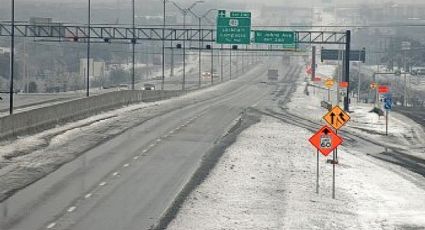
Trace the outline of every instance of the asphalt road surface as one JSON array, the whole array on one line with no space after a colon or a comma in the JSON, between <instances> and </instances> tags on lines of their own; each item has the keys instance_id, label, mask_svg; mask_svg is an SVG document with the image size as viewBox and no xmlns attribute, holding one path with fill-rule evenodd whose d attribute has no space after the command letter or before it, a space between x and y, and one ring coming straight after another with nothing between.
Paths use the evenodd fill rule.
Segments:
<instances>
[{"instance_id":1,"label":"asphalt road surface","mask_svg":"<svg viewBox=\"0 0 425 230\"><path fill-rule=\"evenodd\" d=\"M265 84L266 69L262 67L251 71L247 74L221 86L208 99L181 107L177 105L174 110L157 116L94 148L42 179L16 193L0 205L0 229L24 230L29 229L58 229L93 230L148 229L157 223L172 203L176 196L191 177L208 151L213 148L244 110L249 107L269 104L277 84ZM298 76L293 66L281 68L282 78ZM284 84L289 89L295 83L291 80L292 84Z\"/></svg>"},{"instance_id":2,"label":"asphalt road surface","mask_svg":"<svg viewBox=\"0 0 425 230\"><path fill-rule=\"evenodd\" d=\"M408 108L402 107L394 107L394 111L395 111L404 115L408 117L417 123L425 127L425 107L413 107L415 108L407 107Z\"/></svg>"}]
</instances>

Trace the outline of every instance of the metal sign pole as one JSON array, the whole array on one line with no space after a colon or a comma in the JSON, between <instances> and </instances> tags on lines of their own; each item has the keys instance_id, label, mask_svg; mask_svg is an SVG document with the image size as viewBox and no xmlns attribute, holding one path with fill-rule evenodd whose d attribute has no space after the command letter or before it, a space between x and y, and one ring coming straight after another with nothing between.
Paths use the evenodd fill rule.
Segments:
<instances>
[{"instance_id":1,"label":"metal sign pole","mask_svg":"<svg viewBox=\"0 0 425 230\"><path fill-rule=\"evenodd\" d=\"M330 88L328 88L328 102L331 103L330 94Z\"/></svg>"},{"instance_id":2,"label":"metal sign pole","mask_svg":"<svg viewBox=\"0 0 425 230\"><path fill-rule=\"evenodd\" d=\"M386 136L388 136L388 119L389 113L387 109L386 111L386 115L385 113L386 121Z\"/></svg>"},{"instance_id":3,"label":"metal sign pole","mask_svg":"<svg viewBox=\"0 0 425 230\"><path fill-rule=\"evenodd\" d=\"M332 163L333 169L333 174L332 191L332 199L336 199L335 198L336 176L335 177L336 171L336 164L337 160L338 148L335 148L334 152L333 150L333 159ZM338 134L338 130L336 128L335 133Z\"/></svg>"},{"instance_id":4,"label":"metal sign pole","mask_svg":"<svg viewBox=\"0 0 425 230\"><path fill-rule=\"evenodd\" d=\"M316 183L316 193L319 194L319 151L317 148L317 169L316 174L317 172Z\"/></svg>"}]
</instances>

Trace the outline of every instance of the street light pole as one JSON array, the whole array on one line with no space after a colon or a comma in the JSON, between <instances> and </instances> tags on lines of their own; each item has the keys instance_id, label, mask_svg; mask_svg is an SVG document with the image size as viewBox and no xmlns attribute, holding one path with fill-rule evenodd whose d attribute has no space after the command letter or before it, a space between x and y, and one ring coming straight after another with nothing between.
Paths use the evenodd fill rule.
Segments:
<instances>
[{"instance_id":1,"label":"street light pole","mask_svg":"<svg viewBox=\"0 0 425 230\"><path fill-rule=\"evenodd\" d=\"M177 8L178 8L183 15L183 27L184 31L183 50L183 78L182 89L184 92L185 88L186 72L186 70L185 72L186 64L186 47L187 31L185 31L186 27L186 17L188 13L189 12L196 16L191 10L193 8L199 3L203 3L205 1L199 0L197 1L195 1L191 6L187 8L183 8L181 7L176 3L172 1L170 2Z\"/></svg>"},{"instance_id":2,"label":"street light pole","mask_svg":"<svg viewBox=\"0 0 425 230\"><path fill-rule=\"evenodd\" d=\"M202 56L201 52L201 48L203 48L202 39L202 18L208 19L205 17L211 12L218 9L209 9L205 14L201 16L193 12L191 9L194 5L193 6L187 9L187 11L191 13L192 15L198 19L198 23L199 37L198 43L199 48L198 52L199 76L199 80L198 85L199 89L201 87L201 83L202 69L201 70L202 63L201 56ZM199 1L198 1L198 3L203 3Z\"/></svg>"},{"instance_id":3,"label":"street light pole","mask_svg":"<svg viewBox=\"0 0 425 230\"><path fill-rule=\"evenodd\" d=\"M87 69L86 78L86 96L89 97L90 95L90 44L91 28L90 30L91 22L91 0L88 0L88 29L87 48L87 57L86 64L87 66L86 71Z\"/></svg>"},{"instance_id":4,"label":"street light pole","mask_svg":"<svg viewBox=\"0 0 425 230\"><path fill-rule=\"evenodd\" d=\"M135 46L136 42L135 35L135 0L132 0L132 24L133 34L133 38L131 42L132 42L132 82L131 89L134 90L135 88Z\"/></svg>"},{"instance_id":5,"label":"street light pole","mask_svg":"<svg viewBox=\"0 0 425 230\"><path fill-rule=\"evenodd\" d=\"M201 78L202 72L201 74L202 69L201 54L201 50L202 46L201 41L202 40L201 33L201 25L202 21L201 23L202 18L200 17L198 17L199 36L198 47L199 45L198 56L199 68L199 72L198 87L201 88Z\"/></svg>"},{"instance_id":6,"label":"street light pole","mask_svg":"<svg viewBox=\"0 0 425 230\"><path fill-rule=\"evenodd\" d=\"M185 89L186 73L186 43L187 35L186 31L185 30L186 28L186 19L187 11L184 11L183 14L183 29L185 32L184 33L183 48L183 74L182 91L186 90Z\"/></svg>"},{"instance_id":7,"label":"street light pole","mask_svg":"<svg viewBox=\"0 0 425 230\"><path fill-rule=\"evenodd\" d=\"M10 55L10 93L9 91L10 97L10 103L9 110L10 114L13 114L13 103L14 83L14 56L15 36L15 31L14 27L15 21L15 1L13 0L11 2L11 27L12 25L11 31L11 35L10 48L11 46Z\"/></svg>"},{"instance_id":8,"label":"street light pole","mask_svg":"<svg viewBox=\"0 0 425 230\"><path fill-rule=\"evenodd\" d=\"M166 4L167 0L163 0L163 21L162 38L162 75L161 90L164 90L165 78L165 35L166 17Z\"/></svg>"},{"instance_id":9,"label":"street light pole","mask_svg":"<svg viewBox=\"0 0 425 230\"><path fill-rule=\"evenodd\" d=\"M213 49L214 51L213 46L213 44L211 44L211 84L212 86L214 82L213 78L214 80L214 56Z\"/></svg>"}]
</instances>

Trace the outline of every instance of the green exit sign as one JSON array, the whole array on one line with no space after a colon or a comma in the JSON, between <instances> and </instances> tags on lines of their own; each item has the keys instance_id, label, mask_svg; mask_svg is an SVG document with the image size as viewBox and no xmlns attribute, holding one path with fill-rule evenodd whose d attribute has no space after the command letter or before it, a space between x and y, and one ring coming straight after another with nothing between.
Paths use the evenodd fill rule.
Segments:
<instances>
[{"instance_id":1,"label":"green exit sign","mask_svg":"<svg viewBox=\"0 0 425 230\"><path fill-rule=\"evenodd\" d=\"M270 31L256 30L258 31L254 31L254 35L255 43L272 44L282 44L288 46L295 46L295 32L291 31Z\"/></svg>"},{"instance_id":2,"label":"green exit sign","mask_svg":"<svg viewBox=\"0 0 425 230\"><path fill-rule=\"evenodd\" d=\"M251 18L251 12L230 12L230 17L238 17L247 18Z\"/></svg>"},{"instance_id":3,"label":"green exit sign","mask_svg":"<svg viewBox=\"0 0 425 230\"><path fill-rule=\"evenodd\" d=\"M219 44L250 44L251 32L251 18L235 17L218 17L217 19L216 42Z\"/></svg>"}]
</instances>

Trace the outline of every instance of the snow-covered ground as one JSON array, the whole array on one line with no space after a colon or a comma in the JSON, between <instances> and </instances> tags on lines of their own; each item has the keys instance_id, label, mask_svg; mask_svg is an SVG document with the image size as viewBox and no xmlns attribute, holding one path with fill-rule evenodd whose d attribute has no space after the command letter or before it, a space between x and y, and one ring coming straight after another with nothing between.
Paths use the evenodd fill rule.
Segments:
<instances>
[{"instance_id":1,"label":"snow-covered ground","mask_svg":"<svg viewBox=\"0 0 425 230\"><path fill-rule=\"evenodd\" d=\"M316 152L306 140L313 134L305 129L290 125L269 117L262 117L261 122L242 132L235 143L227 149L223 156L207 178L188 198L174 220L168 226L168 230L193 229L362 229L425 229L425 191L392 171L360 157L349 149L342 147L339 151L339 164L337 168L336 191L336 200L331 199L332 166L326 163L325 157L320 156L320 194L315 193Z\"/></svg>"},{"instance_id":2,"label":"snow-covered ground","mask_svg":"<svg viewBox=\"0 0 425 230\"><path fill-rule=\"evenodd\" d=\"M369 112L373 109L374 105L357 102L355 98L351 98L350 113L351 119L343 129L347 130L353 133L360 134L366 137L371 138L380 143L384 143L389 146L392 146L406 150L409 154L417 156L425 159L425 154L424 150L425 144L425 131L422 126L405 116L395 112L389 112L389 135L385 137L385 117ZM297 89L288 105L288 107L292 113L300 115L311 120L325 124L325 122L322 118L326 112L326 109L320 107L322 101L327 101L328 97L328 91L324 89L309 87L309 95L305 95L304 90L307 83L304 79L300 79ZM318 73L324 75L333 72L332 66L326 66L323 68L319 65ZM336 83L330 92L331 98L332 105L337 105L336 94ZM318 84L323 88L323 83Z\"/></svg>"},{"instance_id":3,"label":"snow-covered ground","mask_svg":"<svg viewBox=\"0 0 425 230\"><path fill-rule=\"evenodd\" d=\"M316 151L308 142L312 132L263 115L260 122L242 132L235 143L226 150L223 156L202 184L191 193L182 206L174 220L168 226L168 230L193 229L367 229L425 229L425 187L421 177L413 174L400 167L394 167L366 155L366 153L343 144L338 150L339 162L336 173L336 199L331 199L332 177L332 165L327 163L325 157L320 156L320 194L315 194ZM425 152L419 152L425 146L424 129L405 116L395 113L390 113L390 136L385 136L385 119L369 112L373 108L372 104L352 103L351 121L343 128L351 133L359 134L369 139L405 150L406 153L425 158ZM327 111L320 107L320 102L327 99L327 90L309 88L310 96L303 93L307 83L301 78L288 106L289 112L325 125L322 117ZM336 66L329 65L321 68L320 75L332 77ZM335 98L336 91L334 87L330 97Z\"/></svg>"}]
</instances>

